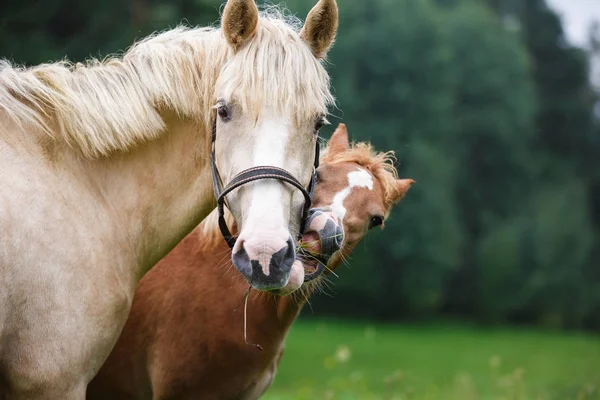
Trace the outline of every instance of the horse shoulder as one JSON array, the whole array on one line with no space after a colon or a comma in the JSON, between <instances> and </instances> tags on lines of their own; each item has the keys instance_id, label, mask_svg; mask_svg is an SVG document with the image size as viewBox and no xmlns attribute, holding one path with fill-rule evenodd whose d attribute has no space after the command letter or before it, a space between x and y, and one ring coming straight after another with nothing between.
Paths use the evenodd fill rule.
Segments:
<instances>
[{"instance_id":1,"label":"horse shoulder","mask_svg":"<svg viewBox=\"0 0 600 400\"><path fill-rule=\"evenodd\" d=\"M107 222L92 213L85 215L95 207L88 194L73 186L69 180L51 170L46 161L18 151L0 139L0 273L0 343L1 347L0 368L10 376L9 386L16 387L27 386L42 387L78 376L91 377L104 359L101 355L93 362L82 366L80 353L107 355L116 338L107 333L114 324L114 315L121 315L125 319L129 304L127 293L115 284L109 272L113 264L125 264L107 242L101 241Z\"/></svg>"}]
</instances>

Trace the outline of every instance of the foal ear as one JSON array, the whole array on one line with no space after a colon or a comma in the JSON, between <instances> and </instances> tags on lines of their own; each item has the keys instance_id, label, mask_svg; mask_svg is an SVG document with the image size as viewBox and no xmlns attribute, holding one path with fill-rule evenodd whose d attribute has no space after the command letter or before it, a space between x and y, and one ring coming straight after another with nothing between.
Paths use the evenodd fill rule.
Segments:
<instances>
[{"instance_id":1,"label":"foal ear","mask_svg":"<svg viewBox=\"0 0 600 400\"><path fill-rule=\"evenodd\" d=\"M345 124L340 123L329 141L328 150L328 155L334 155L342 153L349 149L349 144L348 133Z\"/></svg>"},{"instance_id":2,"label":"foal ear","mask_svg":"<svg viewBox=\"0 0 600 400\"><path fill-rule=\"evenodd\" d=\"M221 21L222 30L228 43L230 44L234 51L237 51L255 31L258 21L258 9L254 0L228 0L223 13Z\"/></svg>"},{"instance_id":3,"label":"foal ear","mask_svg":"<svg viewBox=\"0 0 600 400\"><path fill-rule=\"evenodd\" d=\"M416 183L414 180L410 179L397 179L394 186L393 201L394 203L400 201L405 195L408 190L412 185L412 184Z\"/></svg>"},{"instance_id":4,"label":"foal ear","mask_svg":"<svg viewBox=\"0 0 600 400\"><path fill-rule=\"evenodd\" d=\"M338 8L335 0L319 0L309 13L305 23L300 33L300 37L309 45L315 56L320 59L324 58L334 41L337 31L339 18L338 15Z\"/></svg>"}]
</instances>

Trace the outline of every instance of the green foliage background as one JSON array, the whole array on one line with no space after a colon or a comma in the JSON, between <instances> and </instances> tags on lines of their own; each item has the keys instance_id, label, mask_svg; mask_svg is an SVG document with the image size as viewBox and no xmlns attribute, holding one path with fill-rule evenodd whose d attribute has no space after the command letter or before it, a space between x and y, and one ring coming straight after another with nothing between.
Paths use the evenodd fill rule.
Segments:
<instances>
[{"instance_id":1,"label":"green foliage background","mask_svg":"<svg viewBox=\"0 0 600 400\"><path fill-rule=\"evenodd\" d=\"M353 140L371 140L379 150L396 150L401 175L417 181L382 232L371 232L351 258L351 268L343 268L335 282L336 301L318 295L307 314L348 316L389 320L453 317L488 323L526 323L562 328L600 329L600 127L592 112L597 97L588 84L587 53L565 42L560 21L542 0L374 0L366 1L339 1L341 19L338 40L328 59L339 108L331 111L333 125L324 131L327 137L338 122L346 122ZM102 56L126 49L137 37L184 22L200 25L217 22L221 0L105 0L101 2L69 0L11 0L0 3L0 56L29 65L64 58L80 61L90 56ZM313 2L288 0L287 7L303 19Z\"/></svg>"}]
</instances>

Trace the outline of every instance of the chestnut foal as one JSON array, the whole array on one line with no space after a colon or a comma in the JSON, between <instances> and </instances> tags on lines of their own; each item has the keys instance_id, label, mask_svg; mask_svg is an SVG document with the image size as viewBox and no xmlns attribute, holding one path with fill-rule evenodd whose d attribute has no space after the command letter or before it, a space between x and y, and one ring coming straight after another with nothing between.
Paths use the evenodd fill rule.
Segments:
<instances>
[{"instance_id":1,"label":"chestnut foal","mask_svg":"<svg viewBox=\"0 0 600 400\"><path fill-rule=\"evenodd\" d=\"M313 289L313 283L303 290L303 295L280 296L256 292L249 294L247 332L249 342L258 343L263 351L244 342L244 306L235 310L248 289L248 283L234 270L222 266L230 263L230 251L220 235L214 212L145 276L137 288L128 321L113 351L88 389L88 399L257 399L271 385L281 357L287 332ZM329 257L327 268L333 271L372 227L382 226L393 204L400 200L414 181L410 179L398 179L389 153L374 153L368 144L360 143L349 147L347 129L341 123L330 140L318 171L319 178L312 206L328 219L342 224L344 237L341 249ZM313 250L317 250L329 239L321 237L313 245ZM308 229L321 230L312 223ZM314 268L308 260L304 268ZM315 224L323 226L326 221L321 220ZM303 239L314 238L314 232Z\"/></svg>"}]
</instances>

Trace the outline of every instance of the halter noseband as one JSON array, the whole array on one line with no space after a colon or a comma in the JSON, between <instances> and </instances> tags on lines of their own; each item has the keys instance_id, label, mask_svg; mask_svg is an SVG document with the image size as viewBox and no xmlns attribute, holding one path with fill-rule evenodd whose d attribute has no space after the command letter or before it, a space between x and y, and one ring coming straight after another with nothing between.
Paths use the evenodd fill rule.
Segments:
<instances>
[{"instance_id":1,"label":"halter noseband","mask_svg":"<svg viewBox=\"0 0 600 400\"><path fill-rule=\"evenodd\" d=\"M288 172L281 168L273 166L257 166L244 170L238 174L224 187L222 185L220 175L216 165L215 154L215 146L217 130L217 118L213 120L211 151L210 159L211 163L214 194L217 201L219 220L219 227L224 238L228 245L232 248L238 238L233 236L227 226L224 216L225 199L226 195L235 189L247 183L258 180L267 179L276 179L290 184L302 192L305 199L302 211L302 216L298 236L299 240L302 236L310 208L316 182L316 170L319 165L319 144L317 140L313 170L308 188L305 189L301 183L293 176ZM312 280L319 276L325 266L318 265L317 271L310 274L306 275L304 281Z\"/></svg>"}]
</instances>

